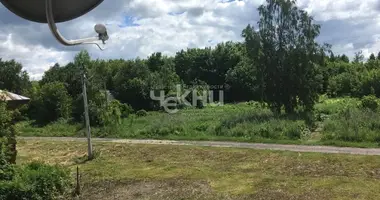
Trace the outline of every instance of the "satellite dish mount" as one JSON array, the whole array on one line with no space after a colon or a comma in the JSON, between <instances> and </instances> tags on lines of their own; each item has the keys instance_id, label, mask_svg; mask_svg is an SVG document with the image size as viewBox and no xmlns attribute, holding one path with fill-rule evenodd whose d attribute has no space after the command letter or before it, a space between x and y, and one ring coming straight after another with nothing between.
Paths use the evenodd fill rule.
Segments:
<instances>
[{"instance_id":1,"label":"satellite dish mount","mask_svg":"<svg viewBox=\"0 0 380 200\"><path fill-rule=\"evenodd\" d=\"M95 25L95 29L98 27L102 27L104 31L100 33L98 31L98 37L93 37L81 39L73 40L67 40L59 31L56 25L54 18L54 16L52 4L52 0L46 0L46 16L47 22L52 33L57 40L62 44L68 46L72 46L84 44L93 44L97 45L100 50L104 50L103 49L98 43L95 42L101 40L105 45L105 41L109 39L106 29L105 25L99 24Z\"/></svg>"},{"instance_id":2,"label":"satellite dish mount","mask_svg":"<svg viewBox=\"0 0 380 200\"><path fill-rule=\"evenodd\" d=\"M85 14L96 7L105 0L35 0L0 0L1 3L9 10L15 14L21 17L30 21L41 23L47 23L54 37L62 44L66 46L70 46L86 44L94 44L98 46L102 50L103 50L97 42L97 41L101 40L104 45L109 38L105 25L100 24L95 25L95 30L99 35L96 37L86 38L74 40L68 40L64 37L62 35L57 28L56 23L68 21L76 18L81 16Z\"/></svg>"}]
</instances>

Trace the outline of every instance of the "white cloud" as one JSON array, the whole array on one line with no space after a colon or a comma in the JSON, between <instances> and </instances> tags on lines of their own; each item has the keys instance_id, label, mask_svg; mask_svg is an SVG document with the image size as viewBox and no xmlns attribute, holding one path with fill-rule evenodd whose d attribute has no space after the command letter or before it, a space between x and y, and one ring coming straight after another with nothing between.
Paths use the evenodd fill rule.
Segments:
<instances>
[{"instance_id":1,"label":"white cloud","mask_svg":"<svg viewBox=\"0 0 380 200\"><path fill-rule=\"evenodd\" d=\"M15 42L12 37L12 34L9 34L6 39L0 42L0 47L1 57L5 60L9 60L14 59L22 63L26 64L28 72L30 73L31 79L39 79L48 68L53 65L57 62L64 64L68 62L67 53L62 51L57 51L53 49L46 49L40 45L36 46L32 46L22 45Z\"/></svg>"},{"instance_id":2,"label":"white cloud","mask_svg":"<svg viewBox=\"0 0 380 200\"><path fill-rule=\"evenodd\" d=\"M125 58L145 57L154 52L160 51L166 54L172 55L179 50L189 47L203 47L230 40L241 40L240 34L242 29L249 23L255 25L258 18L257 8L265 0L237 0L233 1L221 0L115 0L111 1L105 1L97 8L86 15L72 21L59 24L62 33L70 39L93 36L93 25L97 23L106 23L111 37L106 47L107 51L100 51L94 46L72 47L64 47L57 42L50 33L47 25L28 22L14 15L0 5L0 24L2 28L0 32L0 58L7 59L15 59L23 64L32 77L40 78L44 71L56 62L64 64L72 60L75 54L82 48L87 49L93 58ZM380 33L380 3L376 0L365 0L361 1L347 0L298 0L299 7L306 9L311 14L322 24L322 31L319 41L333 44L334 50L338 53L345 53L351 56L357 51L362 50L367 55L373 51L377 52L380 46L379 36L375 34Z\"/></svg>"}]
</instances>

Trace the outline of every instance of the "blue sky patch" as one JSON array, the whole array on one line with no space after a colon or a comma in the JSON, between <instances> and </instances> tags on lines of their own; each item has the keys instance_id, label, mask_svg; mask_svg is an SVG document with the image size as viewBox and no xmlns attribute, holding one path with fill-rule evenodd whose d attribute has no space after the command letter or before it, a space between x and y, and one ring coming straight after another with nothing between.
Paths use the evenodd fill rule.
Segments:
<instances>
[{"instance_id":1,"label":"blue sky patch","mask_svg":"<svg viewBox=\"0 0 380 200\"><path fill-rule=\"evenodd\" d=\"M135 22L137 19L137 18L130 16L126 16L125 15L124 20L121 24L117 25L121 28L127 27L140 26L140 25L135 23Z\"/></svg>"}]
</instances>

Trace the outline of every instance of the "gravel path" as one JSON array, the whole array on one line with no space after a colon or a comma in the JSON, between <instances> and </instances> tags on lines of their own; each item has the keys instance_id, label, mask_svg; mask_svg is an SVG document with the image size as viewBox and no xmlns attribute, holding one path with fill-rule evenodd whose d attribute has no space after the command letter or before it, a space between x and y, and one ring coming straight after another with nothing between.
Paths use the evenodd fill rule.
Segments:
<instances>
[{"instance_id":1,"label":"gravel path","mask_svg":"<svg viewBox=\"0 0 380 200\"><path fill-rule=\"evenodd\" d=\"M245 148L254 149L277 150L283 151L304 152L333 153L349 154L364 155L380 155L380 148L355 148L343 147L321 146L295 145L269 144L253 143L231 142L204 141L186 141L164 140L152 140L118 139L98 138L94 138L91 140L98 142L112 142L116 143L137 144L179 145L203 146L216 147L222 147ZM25 140L58 141L81 141L85 142L88 140L85 138L79 138L57 137L19 137L19 139Z\"/></svg>"}]
</instances>

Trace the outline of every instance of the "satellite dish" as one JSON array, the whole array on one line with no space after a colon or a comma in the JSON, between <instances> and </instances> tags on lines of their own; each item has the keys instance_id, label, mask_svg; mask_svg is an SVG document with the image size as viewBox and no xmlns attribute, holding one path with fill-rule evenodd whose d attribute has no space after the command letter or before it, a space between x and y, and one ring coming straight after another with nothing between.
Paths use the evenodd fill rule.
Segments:
<instances>
[{"instance_id":1,"label":"satellite dish","mask_svg":"<svg viewBox=\"0 0 380 200\"><path fill-rule=\"evenodd\" d=\"M79 17L85 14L93 9L103 2L105 0L52 0L52 12L54 15L54 21L58 23L68 21ZM1 3L9 10L20 17L32 21L40 23L48 23L46 16L46 0L0 0Z\"/></svg>"},{"instance_id":2,"label":"satellite dish","mask_svg":"<svg viewBox=\"0 0 380 200\"><path fill-rule=\"evenodd\" d=\"M106 27L102 24L96 24L94 28L97 33L100 34L105 34L107 31Z\"/></svg>"}]
</instances>

